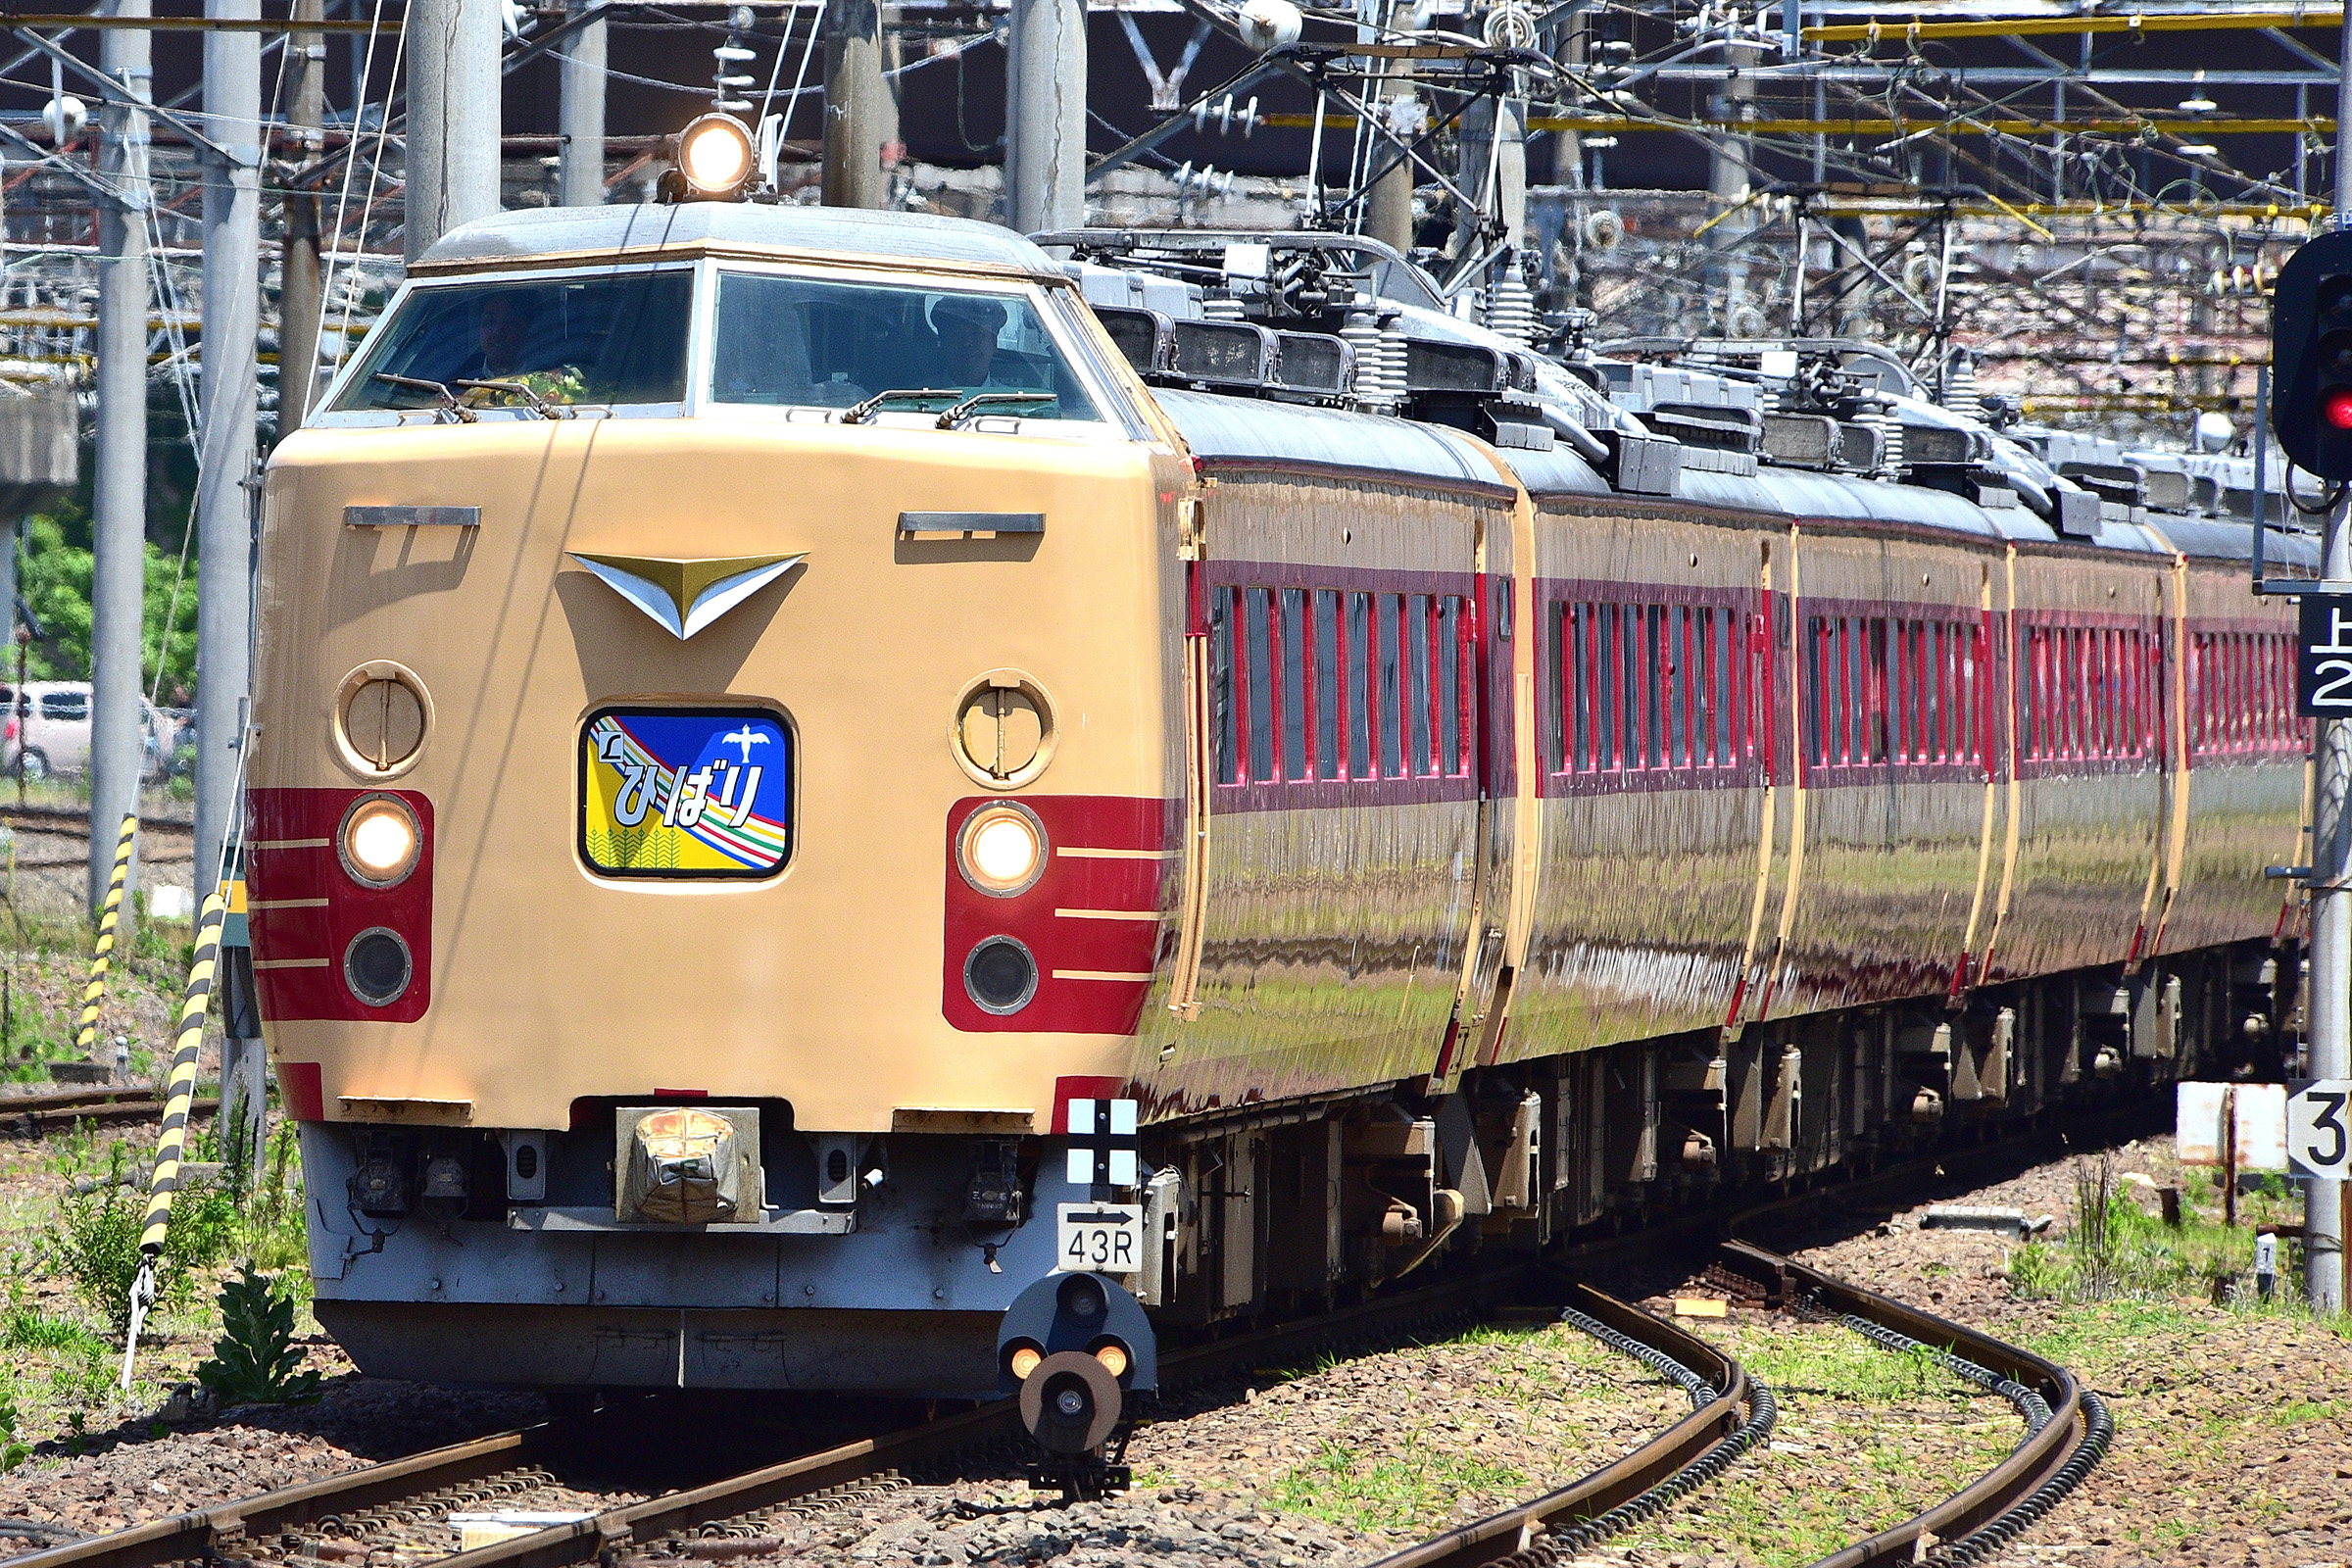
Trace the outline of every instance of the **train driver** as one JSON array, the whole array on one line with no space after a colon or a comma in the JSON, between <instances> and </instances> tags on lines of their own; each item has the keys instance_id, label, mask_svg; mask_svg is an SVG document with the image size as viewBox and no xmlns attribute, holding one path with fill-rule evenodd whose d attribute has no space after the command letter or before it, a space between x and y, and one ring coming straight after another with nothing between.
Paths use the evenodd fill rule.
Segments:
<instances>
[{"instance_id":1,"label":"train driver","mask_svg":"<svg viewBox=\"0 0 2352 1568\"><path fill-rule=\"evenodd\" d=\"M1018 383L996 378L994 373L1000 334L1008 316L1003 304L985 298L949 296L938 300L929 311L930 321L938 340L945 384L969 392L1001 387L1010 388Z\"/></svg>"},{"instance_id":2,"label":"train driver","mask_svg":"<svg viewBox=\"0 0 2352 1568\"><path fill-rule=\"evenodd\" d=\"M533 334L541 304L536 290L516 288L495 290L484 295L477 308L478 355L464 379L508 381L521 384L550 404L571 403L585 392L585 379L578 368L570 365L541 366L532 364ZM468 390L463 400L471 407L506 407L526 401L511 391L479 387Z\"/></svg>"}]
</instances>

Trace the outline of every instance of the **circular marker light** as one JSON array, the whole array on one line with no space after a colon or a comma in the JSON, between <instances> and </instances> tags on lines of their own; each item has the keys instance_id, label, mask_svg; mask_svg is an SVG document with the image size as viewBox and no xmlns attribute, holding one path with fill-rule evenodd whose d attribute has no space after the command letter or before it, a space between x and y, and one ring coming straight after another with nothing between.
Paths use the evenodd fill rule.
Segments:
<instances>
[{"instance_id":1,"label":"circular marker light","mask_svg":"<svg viewBox=\"0 0 2352 1568\"><path fill-rule=\"evenodd\" d=\"M2323 419L2333 429L2352 431L2352 389L2338 388L2322 395L2321 412Z\"/></svg>"},{"instance_id":2,"label":"circular marker light","mask_svg":"<svg viewBox=\"0 0 2352 1568\"><path fill-rule=\"evenodd\" d=\"M379 1007L389 1005L406 993L415 972L408 945L395 931L376 926L359 934L348 946L344 958L345 981L354 995L367 1004Z\"/></svg>"},{"instance_id":3,"label":"circular marker light","mask_svg":"<svg viewBox=\"0 0 2352 1568\"><path fill-rule=\"evenodd\" d=\"M362 798L347 810L337 839L338 849L347 872L365 885L388 888L406 879L416 866L421 846L421 834L416 817L405 802L394 796L379 795Z\"/></svg>"},{"instance_id":4,"label":"circular marker light","mask_svg":"<svg viewBox=\"0 0 2352 1568\"><path fill-rule=\"evenodd\" d=\"M1130 1364L1130 1357L1124 1346L1114 1342L1102 1345L1093 1351L1097 1360L1115 1378L1125 1376Z\"/></svg>"},{"instance_id":5,"label":"circular marker light","mask_svg":"<svg viewBox=\"0 0 2352 1568\"><path fill-rule=\"evenodd\" d=\"M980 942L967 956L963 972L968 996L983 1011L1001 1016L1018 1012L1035 997L1038 981L1036 961L1026 946L1010 936L997 935Z\"/></svg>"},{"instance_id":6,"label":"circular marker light","mask_svg":"<svg viewBox=\"0 0 2352 1568\"><path fill-rule=\"evenodd\" d=\"M750 180L755 169L756 156L751 133L740 122L723 114L710 114L697 119L680 133L678 141L678 166L692 193L707 198L730 198L740 193Z\"/></svg>"},{"instance_id":7,"label":"circular marker light","mask_svg":"<svg viewBox=\"0 0 2352 1568\"><path fill-rule=\"evenodd\" d=\"M997 897L1010 897L1028 890L1039 879L1045 865L1047 842L1042 823L1027 808L1010 802L983 807L966 819L957 836L958 864L968 882L979 891Z\"/></svg>"},{"instance_id":8,"label":"circular marker light","mask_svg":"<svg viewBox=\"0 0 2352 1568\"><path fill-rule=\"evenodd\" d=\"M1014 1348L1009 1359L1009 1368L1013 1377L1024 1382L1044 1360L1043 1351L1031 1344L1022 1344Z\"/></svg>"}]
</instances>

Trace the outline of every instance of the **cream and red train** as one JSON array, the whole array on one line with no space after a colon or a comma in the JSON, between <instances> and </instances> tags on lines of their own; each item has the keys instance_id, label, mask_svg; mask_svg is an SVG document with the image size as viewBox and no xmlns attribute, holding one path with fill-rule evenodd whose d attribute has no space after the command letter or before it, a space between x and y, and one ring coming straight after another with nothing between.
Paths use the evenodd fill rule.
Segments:
<instances>
[{"instance_id":1,"label":"cream and red train","mask_svg":"<svg viewBox=\"0 0 2352 1568\"><path fill-rule=\"evenodd\" d=\"M270 461L246 870L266 1027L306 1164L318 1318L369 1372L567 1388L687 1386L993 1393L1024 1334L1052 1341L1055 1268L1094 1267L1130 1380L1150 1380L1151 1329L1344 1294L1477 1246L1507 1249L2082 1102L2258 1042L2286 1002L2271 958L2288 918L2264 863L2295 860L2304 772L2284 616L2244 591L2248 530L2195 478L2086 465L2067 482L1967 422L1883 396L1829 415L1763 410L1745 377L1538 361L1438 312L1409 273L1357 246L1140 270L1060 263L1007 231L948 220L693 203L501 216L435 244L317 415ZM1899 422L1910 483L1863 475Z\"/></svg>"}]
</instances>

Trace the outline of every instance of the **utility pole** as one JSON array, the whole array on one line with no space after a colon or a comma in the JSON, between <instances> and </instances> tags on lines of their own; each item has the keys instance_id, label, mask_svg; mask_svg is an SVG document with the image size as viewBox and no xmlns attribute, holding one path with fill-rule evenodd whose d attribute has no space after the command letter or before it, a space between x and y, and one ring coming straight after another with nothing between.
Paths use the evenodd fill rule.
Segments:
<instances>
[{"instance_id":1,"label":"utility pole","mask_svg":"<svg viewBox=\"0 0 2352 1568\"><path fill-rule=\"evenodd\" d=\"M2352 1078L2352 894L2345 885L2352 872L2352 813L2346 809L2352 790L2352 719L2322 717L2315 720L2315 772L2307 1018L2307 1076L2317 1079ZM2316 1312L2340 1312L2345 1306L2343 1182L2314 1178L2306 1186L2305 1283L2307 1300ZM2352 159L2348 159L2344 127L2352 112L2352 20L2340 28L2334 223L2340 229L2352 224ZM2321 578L2339 589L2352 586L2352 533L2347 514L2352 502L2340 501L2326 514Z\"/></svg>"},{"instance_id":2,"label":"utility pole","mask_svg":"<svg viewBox=\"0 0 2352 1568\"><path fill-rule=\"evenodd\" d=\"M1085 0L1010 0L1007 79L1005 175L1007 220L1018 233L1033 233L1083 225L1088 76Z\"/></svg>"},{"instance_id":3,"label":"utility pole","mask_svg":"<svg viewBox=\"0 0 2352 1568\"><path fill-rule=\"evenodd\" d=\"M405 255L413 263L446 231L500 211L501 71L501 12L494 0L415 0L407 15L409 72Z\"/></svg>"},{"instance_id":4,"label":"utility pole","mask_svg":"<svg viewBox=\"0 0 2352 1568\"><path fill-rule=\"evenodd\" d=\"M96 396L91 658L93 691L88 905L93 915L104 903L111 877L117 831L124 815L136 810L143 760L142 662L147 450L148 246L148 122L138 109L112 102L102 110L101 173L123 199L99 206L100 284ZM152 35L143 29L110 28L100 35L100 69L134 101L149 98ZM148 17L150 0L111 0L106 13L115 18ZM135 858L125 884L126 896L138 887Z\"/></svg>"},{"instance_id":5,"label":"utility pole","mask_svg":"<svg viewBox=\"0 0 2352 1568\"><path fill-rule=\"evenodd\" d=\"M1710 163L1710 195L1729 209L1746 202L1752 189L1751 148L1743 130L1715 135ZM1744 46L1727 46L1724 51L1725 63L1736 74L1727 83L1717 108L1721 119L1737 122L1746 120L1754 99L1753 68L1758 51ZM1742 318L1747 296L1747 266L1743 260L1734 260L1714 281L1723 291L1724 303L1720 326L1724 336L1750 336L1732 323ZM1753 224L1751 215L1743 213L1731 217L1719 217L1708 236L1710 248L1732 252Z\"/></svg>"},{"instance_id":6,"label":"utility pole","mask_svg":"<svg viewBox=\"0 0 2352 1568\"><path fill-rule=\"evenodd\" d=\"M821 189L824 206L876 209L883 205L885 190L880 162L884 128L885 84L880 74L879 10L876 0L828 0L825 12L825 90L822 143Z\"/></svg>"},{"instance_id":7,"label":"utility pole","mask_svg":"<svg viewBox=\"0 0 2352 1568\"><path fill-rule=\"evenodd\" d=\"M583 24L561 44L560 148L558 177L558 204L566 207L599 206L606 204L606 71L608 56L608 26L602 17ZM604 0L569 0L572 13L601 11Z\"/></svg>"},{"instance_id":8,"label":"utility pole","mask_svg":"<svg viewBox=\"0 0 2352 1568\"><path fill-rule=\"evenodd\" d=\"M1413 193L1416 177L1415 166L1409 156L1401 158L1375 182L1365 197L1363 233L1408 255L1413 247ZM1396 101L1398 110L1389 118L1404 129L1406 146L1413 140L1409 125L1418 119L1410 102L1413 97L1409 61L1382 62L1389 74L1385 81L1375 81L1367 95L1368 105L1377 111ZM1358 41L1372 43L1387 41L1383 29L1393 21L1396 8L1394 0L1358 0ZM1373 135L1368 142L1364 175L1401 150L1385 137Z\"/></svg>"},{"instance_id":9,"label":"utility pole","mask_svg":"<svg viewBox=\"0 0 2352 1568\"><path fill-rule=\"evenodd\" d=\"M278 437L282 439L300 427L307 415L316 382L322 307L319 245L319 195L315 187L285 193L281 276ZM325 52L323 32L296 30L288 35L289 127L300 165L315 161L322 149L323 90ZM323 0L294 0L292 15L297 24L323 19Z\"/></svg>"},{"instance_id":10,"label":"utility pole","mask_svg":"<svg viewBox=\"0 0 2352 1568\"><path fill-rule=\"evenodd\" d=\"M208 30L203 38L204 99L209 132L227 155L207 153L204 165L204 221L199 480L197 497L198 599L195 886L201 900L223 869L221 855L241 811L240 773L248 722L254 557L254 486L259 264L259 174L263 157L259 33L248 31ZM238 1130L248 1154L257 1148L264 1098L264 1064L259 1041L224 1041L221 1128ZM259 19L260 0L205 0L208 20Z\"/></svg>"}]
</instances>

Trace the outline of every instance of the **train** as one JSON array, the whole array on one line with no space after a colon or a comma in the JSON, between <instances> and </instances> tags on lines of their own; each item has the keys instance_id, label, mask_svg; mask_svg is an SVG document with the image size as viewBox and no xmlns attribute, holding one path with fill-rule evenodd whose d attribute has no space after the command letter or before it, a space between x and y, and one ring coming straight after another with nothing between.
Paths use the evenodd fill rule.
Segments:
<instances>
[{"instance_id":1,"label":"train","mask_svg":"<svg viewBox=\"0 0 2352 1568\"><path fill-rule=\"evenodd\" d=\"M1021 1391L1049 1448L1091 1453L1153 1373L1158 1339L1348 1299L1449 1268L2083 1111L2195 1071L2277 1073L2295 1034L2298 908L2265 865L2302 860L2308 726L2294 714L2292 612L2246 578L2314 573L2318 556L2242 456L2134 452L1927 392L1867 343L1712 340L1622 353L1584 316L1538 323L1509 276L1468 306L1396 252L1349 234L1084 230L1039 238L951 218L690 198L637 206L511 212L452 230L426 251L311 416L271 453L264 488L256 709L242 851L256 985L284 1108L299 1125L318 1319L369 1374L549 1389L784 1389L975 1398Z\"/></svg>"}]
</instances>

